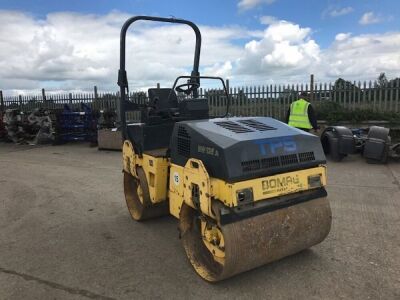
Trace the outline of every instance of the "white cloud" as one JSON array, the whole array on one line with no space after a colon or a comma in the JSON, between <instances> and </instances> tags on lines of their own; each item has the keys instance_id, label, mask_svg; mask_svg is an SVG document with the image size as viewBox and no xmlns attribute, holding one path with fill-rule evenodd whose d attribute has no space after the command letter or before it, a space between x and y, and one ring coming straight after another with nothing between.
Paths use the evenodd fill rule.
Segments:
<instances>
[{"instance_id":1,"label":"white cloud","mask_svg":"<svg viewBox=\"0 0 400 300\"><path fill-rule=\"evenodd\" d=\"M331 47L323 52L322 60L326 66L324 68L326 78L344 77L356 80L373 79L377 77L381 72L385 72L389 78L400 77L400 54L398 50L400 47L400 32L380 34L369 34L350 37L343 39L336 40Z\"/></svg>"},{"instance_id":2,"label":"white cloud","mask_svg":"<svg viewBox=\"0 0 400 300\"><path fill-rule=\"evenodd\" d=\"M350 6L342 7L335 5L329 5L324 11L323 9L322 15L321 15L323 19L327 17L334 18L343 16L351 13L354 11L353 7Z\"/></svg>"},{"instance_id":3,"label":"white cloud","mask_svg":"<svg viewBox=\"0 0 400 300\"><path fill-rule=\"evenodd\" d=\"M363 25L375 24L379 23L383 21L383 19L382 17L377 15L373 12L367 12L363 14L359 21L360 24Z\"/></svg>"},{"instance_id":4,"label":"white cloud","mask_svg":"<svg viewBox=\"0 0 400 300\"><path fill-rule=\"evenodd\" d=\"M339 41L343 41L347 39L351 36L351 33L340 33L335 36L335 40L341 42Z\"/></svg>"},{"instance_id":5,"label":"white cloud","mask_svg":"<svg viewBox=\"0 0 400 300\"><path fill-rule=\"evenodd\" d=\"M266 25L264 31L252 31L236 26L218 27L200 26L203 37L201 63L201 73L205 75L214 75L230 78L232 86L239 83L245 84L303 82L308 80L309 74L314 73L318 80L333 80L339 77L358 80L373 79L381 72L385 72L390 77L400 77L400 32L369 35L353 35L349 33L338 33L329 47L322 49L312 35L312 29L264 15L259 21ZM0 89L12 92L19 90L31 91L42 87L55 90L91 90L94 84L103 90L117 91L117 72L119 65L119 32L122 24L128 16L117 11L103 16L68 13L54 13L41 20L20 12L0 11ZM170 86L176 76L189 73L193 62L194 34L190 29L180 25L162 26L141 22L131 29L127 41L127 67L130 86L131 90L153 86L158 82L163 86Z\"/></svg>"},{"instance_id":6,"label":"white cloud","mask_svg":"<svg viewBox=\"0 0 400 300\"><path fill-rule=\"evenodd\" d=\"M376 78L379 73L384 72L391 78L400 77L400 32L381 34L359 35L354 36L350 33L338 33L331 46L322 49L312 37L312 29L302 27L297 24L284 21L278 21L266 27L263 37L252 40L245 45L244 55L237 60L232 69L233 79L241 78L250 83L256 81L265 83L271 80L282 83L294 83L307 81L311 72L320 81L328 81L343 77L350 80L368 80Z\"/></svg>"},{"instance_id":7,"label":"white cloud","mask_svg":"<svg viewBox=\"0 0 400 300\"><path fill-rule=\"evenodd\" d=\"M20 12L0 11L0 89L19 89L23 87L29 89L42 87L70 89L89 89L95 84L105 90L117 90L117 71L119 67L119 35L122 24L129 16L116 11L104 16L69 13L51 13L42 21ZM133 25L127 38L127 66L129 81L132 88L155 85L157 81L164 85L169 84L177 75L186 74L190 71L194 53L194 35L191 29L182 25L160 26L139 21ZM239 56L243 50L232 42L237 38L248 37L258 34L236 26L219 28L200 25L203 37L201 63L203 67L213 66L225 60L232 60Z\"/></svg>"},{"instance_id":8,"label":"white cloud","mask_svg":"<svg viewBox=\"0 0 400 300\"><path fill-rule=\"evenodd\" d=\"M341 8L333 9L329 12L329 15L333 17L337 17L345 15L350 13L353 12L354 9L351 7L349 6Z\"/></svg>"},{"instance_id":9,"label":"white cloud","mask_svg":"<svg viewBox=\"0 0 400 300\"><path fill-rule=\"evenodd\" d=\"M241 0L238 2L238 6L239 10L248 10L260 5L265 4L271 4L277 0Z\"/></svg>"},{"instance_id":10,"label":"white cloud","mask_svg":"<svg viewBox=\"0 0 400 300\"><path fill-rule=\"evenodd\" d=\"M223 63L216 63L213 65L209 67L204 68L204 74L213 75L211 76L216 76L228 79L231 77L233 66L231 61L227 61Z\"/></svg>"},{"instance_id":11,"label":"white cloud","mask_svg":"<svg viewBox=\"0 0 400 300\"><path fill-rule=\"evenodd\" d=\"M272 24L267 27L262 38L258 40L252 40L245 45L245 52L243 56L236 61L237 67L234 73L237 77L239 74L257 77L271 77L276 78L286 76L292 76L301 74L314 64L319 62L320 58L320 50L315 41L311 39L311 28L303 28L296 24L285 21L279 21Z\"/></svg>"},{"instance_id":12,"label":"white cloud","mask_svg":"<svg viewBox=\"0 0 400 300\"><path fill-rule=\"evenodd\" d=\"M266 16L261 16L260 19L260 23L265 25L269 25L277 22L278 21L279 21L276 17L272 16L264 15Z\"/></svg>"}]
</instances>

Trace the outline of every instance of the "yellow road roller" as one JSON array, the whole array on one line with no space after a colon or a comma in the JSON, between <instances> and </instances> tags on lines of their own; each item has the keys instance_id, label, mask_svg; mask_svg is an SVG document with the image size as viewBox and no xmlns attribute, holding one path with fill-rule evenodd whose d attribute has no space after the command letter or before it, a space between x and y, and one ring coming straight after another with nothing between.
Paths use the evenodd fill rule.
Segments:
<instances>
[{"instance_id":1,"label":"yellow road roller","mask_svg":"<svg viewBox=\"0 0 400 300\"><path fill-rule=\"evenodd\" d=\"M326 190L326 160L319 138L269 117L233 117L229 115L229 95L223 79L211 76L200 76L199 71L201 36L199 29L194 23L183 19L137 16L128 19L121 29L120 44L120 67L118 77L120 92L119 113L123 139L123 171L124 191L128 209L134 221L142 221L170 214L178 219L182 243L191 264L199 275L208 282L216 282L293 254L322 242L330 231L332 217ZM126 32L131 24L142 20L190 25L196 36L193 69L189 76L179 76L171 88L149 88L147 103L141 104L130 101L125 61ZM208 99L199 96L198 89L202 80L215 80L220 81L227 105L225 115L213 118L209 117ZM140 122L127 122L126 113L133 110L140 111Z\"/></svg>"}]
</instances>

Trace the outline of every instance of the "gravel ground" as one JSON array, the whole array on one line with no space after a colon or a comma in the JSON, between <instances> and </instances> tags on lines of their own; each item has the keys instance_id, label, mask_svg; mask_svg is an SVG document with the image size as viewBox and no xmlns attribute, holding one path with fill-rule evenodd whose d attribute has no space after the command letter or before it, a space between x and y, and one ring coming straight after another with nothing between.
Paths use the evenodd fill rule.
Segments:
<instances>
[{"instance_id":1,"label":"gravel ground","mask_svg":"<svg viewBox=\"0 0 400 300\"><path fill-rule=\"evenodd\" d=\"M185 299L189 298L216 299L254 298L291 299L400 299L400 163L393 162L387 165L368 165L359 156L352 156L340 163L328 162L329 184L328 191L333 213L333 226L330 234L324 242L298 254L245 273L217 284L208 284L197 276L187 260L178 236L176 219L167 217L142 223L133 222L128 214L123 197L121 166L121 153L99 151L84 144L38 147L0 144L0 299L117 299L162 298Z\"/></svg>"}]
</instances>

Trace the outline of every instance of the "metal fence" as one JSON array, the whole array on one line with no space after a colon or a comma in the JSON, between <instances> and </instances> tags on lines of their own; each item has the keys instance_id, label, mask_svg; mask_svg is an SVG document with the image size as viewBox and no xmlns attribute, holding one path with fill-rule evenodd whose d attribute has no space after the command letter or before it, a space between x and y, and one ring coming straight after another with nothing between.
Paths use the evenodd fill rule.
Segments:
<instances>
[{"instance_id":1,"label":"metal fence","mask_svg":"<svg viewBox=\"0 0 400 300\"><path fill-rule=\"evenodd\" d=\"M332 103L346 110L367 110L375 112L381 112L400 113L400 80L396 79L384 85L380 85L375 82L355 82L351 83L347 81L323 84L273 85L234 87L229 87L231 102L230 115L241 116L269 116L283 120L291 102L297 99L299 92L306 92L310 94L311 102L318 107L328 103ZM119 94L114 92L108 93L98 93L95 86L93 93L72 93L58 94L46 93L43 89L41 95L3 96L0 90L0 97L2 109L13 108L18 108L26 112L31 111L36 108L57 109L62 109L65 103L77 109L81 103L89 104L94 110L116 110ZM208 98L211 116L223 115L226 109L227 99L222 90L216 89L200 89L200 96ZM129 95L130 100L136 103L145 103L147 99L147 94L143 92L134 92Z\"/></svg>"}]
</instances>

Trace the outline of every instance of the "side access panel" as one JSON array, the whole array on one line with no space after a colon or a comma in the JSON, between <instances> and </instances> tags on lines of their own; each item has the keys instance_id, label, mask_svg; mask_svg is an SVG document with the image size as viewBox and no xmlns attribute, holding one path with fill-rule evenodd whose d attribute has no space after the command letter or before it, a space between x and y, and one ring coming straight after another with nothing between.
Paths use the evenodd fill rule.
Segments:
<instances>
[{"instance_id":1,"label":"side access panel","mask_svg":"<svg viewBox=\"0 0 400 300\"><path fill-rule=\"evenodd\" d=\"M170 214L179 219L180 210L181 210L183 202L184 186L183 180L184 176L183 171L184 173L184 167L179 166L172 163L170 168L169 185L169 193L168 191L169 202Z\"/></svg>"},{"instance_id":2,"label":"side access panel","mask_svg":"<svg viewBox=\"0 0 400 300\"><path fill-rule=\"evenodd\" d=\"M189 159L184 167L173 164L171 164L170 173L169 193L170 213L177 218L179 217L183 202L193 208L203 212L207 215L212 216L211 207L211 180L203 164L200 160L193 159Z\"/></svg>"}]
</instances>

